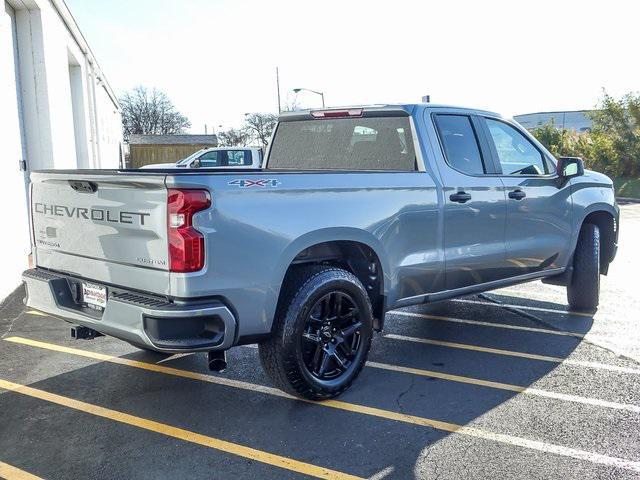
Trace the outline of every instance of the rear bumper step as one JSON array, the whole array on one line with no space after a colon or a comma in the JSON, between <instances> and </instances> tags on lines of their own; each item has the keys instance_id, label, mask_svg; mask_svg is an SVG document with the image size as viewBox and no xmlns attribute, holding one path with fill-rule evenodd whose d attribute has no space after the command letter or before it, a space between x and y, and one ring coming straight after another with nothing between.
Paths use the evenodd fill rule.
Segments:
<instances>
[{"instance_id":1,"label":"rear bumper step","mask_svg":"<svg viewBox=\"0 0 640 480\"><path fill-rule=\"evenodd\" d=\"M159 296L130 291L115 287L108 287L108 296L106 306L103 311L89 308L82 303L80 286L83 280L75 277L37 268L24 271L23 276L27 294L26 305L78 325L154 350L170 353L196 351L225 350L233 345L237 327L236 319L229 308L220 301L195 301L174 302Z\"/></svg>"}]
</instances>

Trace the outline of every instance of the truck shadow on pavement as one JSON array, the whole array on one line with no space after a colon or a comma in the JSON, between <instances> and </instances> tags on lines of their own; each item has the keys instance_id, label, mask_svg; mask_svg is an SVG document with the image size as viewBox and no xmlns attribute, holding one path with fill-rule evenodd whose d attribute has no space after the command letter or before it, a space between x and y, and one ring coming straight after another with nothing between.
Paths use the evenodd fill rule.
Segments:
<instances>
[{"instance_id":1,"label":"truck shadow on pavement","mask_svg":"<svg viewBox=\"0 0 640 480\"><path fill-rule=\"evenodd\" d=\"M238 347L229 352L229 369L220 375L208 372L202 354L166 355L143 351L121 354L125 344L106 338L88 342L61 340L62 331L52 335L50 317L27 316L11 334L81 349L113 354L123 358L212 376L213 383L107 362L92 363L82 357L5 342L1 346L8 354L19 349L37 350L29 369L46 368L46 362L77 362L76 369L33 383L32 387L242 445L362 477L380 474L379 478L419 478L433 474L426 450L452 432L413 421L399 421L393 415L399 413L415 417L464 427L522 393L508 387L527 388L557 368L580 344L582 338L527 329L562 330L584 335L592 327L592 317L529 309L524 316L499 306L452 301L389 312L383 335L376 335L369 361L354 386L339 398L343 409L280 397L259 387L271 385L260 367L256 348ZM0 449L5 460L31 467L46 478L246 478L307 478L297 473L197 446L18 394L0 394L0 412L4 412ZM563 312L566 307L548 302L524 301L515 297L491 295L502 303ZM243 388L215 383L216 377L249 383ZM373 415L358 407L373 408L382 413ZM21 383L19 372L13 372L10 379ZM479 297L466 297L476 303Z\"/></svg>"}]
</instances>

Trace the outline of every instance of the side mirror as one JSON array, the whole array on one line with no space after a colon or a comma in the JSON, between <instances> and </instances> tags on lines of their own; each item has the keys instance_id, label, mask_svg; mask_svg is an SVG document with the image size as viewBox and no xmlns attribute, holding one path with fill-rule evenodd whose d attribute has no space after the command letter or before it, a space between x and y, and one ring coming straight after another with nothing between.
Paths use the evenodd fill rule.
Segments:
<instances>
[{"instance_id":1,"label":"side mirror","mask_svg":"<svg viewBox=\"0 0 640 480\"><path fill-rule=\"evenodd\" d=\"M200 159L197 159L193 160L190 166L190 168L200 168L201 164L201 163Z\"/></svg>"},{"instance_id":2,"label":"side mirror","mask_svg":"<svg viewBox=\"0 0 640 480\"><path fill-rule=\"evenodd\" d=\"M559 177L561 184L565 183L571 178L579 176L584 175L584 163L582 159L578 157L559 157L557 165L557 169Z\"/></svg>"}]
</instances>

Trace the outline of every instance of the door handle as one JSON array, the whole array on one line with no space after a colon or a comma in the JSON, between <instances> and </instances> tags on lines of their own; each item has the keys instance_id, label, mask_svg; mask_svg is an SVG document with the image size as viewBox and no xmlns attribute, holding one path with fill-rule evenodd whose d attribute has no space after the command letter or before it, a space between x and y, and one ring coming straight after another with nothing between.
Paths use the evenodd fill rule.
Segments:
<instances>
[{"instance_id":1,"label":"door handle","mask_svg":"<svg viewBox=\"0 0 640 480\"><path fill-rule=\"evenodd\" d=\"M461 191L454 194L451 194L449 198L450 198L451 201L459 203L464 203L468 201L472 198L470 194L465 193L464 191Z\"/></svg>"},{"instance_id":2,"label":"door handle","mask_svg":"<svg viewBox=\"0 0 640 480\"><path fill-rule=\"evenodd\" d=\"M519 200L520 200L526 197L526 193L522 190L518 189L517 190L509 192L508 197L512 199Z\"/></svg>"}]
</instances>

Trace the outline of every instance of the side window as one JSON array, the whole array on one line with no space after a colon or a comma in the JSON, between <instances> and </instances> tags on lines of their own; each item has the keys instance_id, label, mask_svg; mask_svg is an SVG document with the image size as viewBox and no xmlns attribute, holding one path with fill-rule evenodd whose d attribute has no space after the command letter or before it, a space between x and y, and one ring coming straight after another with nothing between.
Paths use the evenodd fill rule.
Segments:
<instances>
[{"instance_id":1,"label":"side window","mask_svg":"<svg viewBox=\"0 0 640 480\"><path fill-rule=\"evenodd\" d=\"M507 123L487 118L485 120L498 155L503 174L508 175L542 175L548 172L547 167L542 154L525 136L512 126Z\"/></svg>"},{"instance_id":2,"label":"side window","mask_svg":"<svg viewBox=\"0 0 640 480\"><path fill-rule=\"evenodd\" d=\"M227 165L230 166L238 166L251 165L251 152L247 150L228 150L227 153L227 160L228 158Z\"/></svg>"},{"instance_id":3,"label":"side window","mask_svg":"<svg viewBox=\"0 0 640 480\"><path fill-rule=\"evenodd\" d=\"M464 173L473 175L484 174L485 172L484 166L476 135L469 117L464 115L436 115L436 123L439 135L444 148L447 163L452 167Z\"/></svg>"},{"instance_id":4,"label":"side window","mask_svg":"<svg viewBox=\"0 0 640 480\"><path fill-rule=\"evenodd\" d=\"M199 157L200 163L200 168L216 167L220 166L221 162L220 161L220 151L211 151L206 153Z\"/></svg>"}]
</instances>

